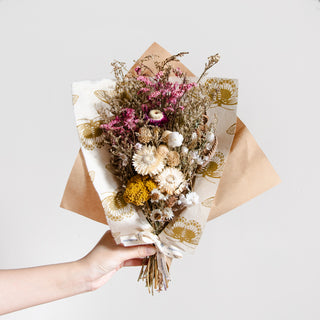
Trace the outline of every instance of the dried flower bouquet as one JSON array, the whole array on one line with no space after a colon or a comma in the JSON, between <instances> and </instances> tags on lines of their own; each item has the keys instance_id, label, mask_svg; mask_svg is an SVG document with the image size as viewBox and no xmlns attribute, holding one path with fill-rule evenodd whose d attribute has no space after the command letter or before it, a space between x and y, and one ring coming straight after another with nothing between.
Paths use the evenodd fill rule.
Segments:
<instances>
[{"instance_id":1,"label":"dried flower bouquet","mask_svg":"<svg viewBox=\"0 0 320 320\"><path fill-rule=\"evenodd\" d=\"M202 190L206 185L209 172L222 171L224 167L212 168L229 150L233 136L224 129L221 142L216 128L231 123L235 122L236 112L234 107L220 109L219 102L223 98L236 101L237 97L222 97L226 93L218 80L204 78L208 70L219 61L219 55L209 57L202 74L197 80L190 79L178 68L174 68L171 63L187 53L183 52L161 61L155 56L147 56L138 62L134 75L126 73L125 64L117 61L112 64L116 82L108 82L105 87L92 91L98 102L93 103L83 102L92 107L90 112L81 107L76 111L77 124L83 149L87 152L98 152L92 157L86 157L87 165L98 169L89 171L96 189L99 194L112 232L116 242L126 245L134 245L142 243L154 243L157 249L157 254L150 257L142 268L139 277L145 281L149 291L167 289L170 278L169 269L166 258L180 258L184 252L191 251L198 243L207 215L200 213L201 194L208 192ZM225 152L217 152L218 140ZM99 175L100 181L95 182L95 175ZM155 65L152 69L148 66L151 62ZM91 117L81 118L86 113ZM77 84L75 91L80 90ZM77 101L79 95L74 95Z\"/></svg>"}]
</instances>

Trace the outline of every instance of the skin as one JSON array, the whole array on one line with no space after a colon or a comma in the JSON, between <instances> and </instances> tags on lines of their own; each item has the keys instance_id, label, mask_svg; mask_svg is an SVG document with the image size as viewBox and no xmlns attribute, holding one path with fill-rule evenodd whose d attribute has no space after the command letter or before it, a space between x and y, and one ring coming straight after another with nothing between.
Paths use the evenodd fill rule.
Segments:
<instances>
[{"instance_id":1,"label":"skin","mask_svg":"<svg viewBox=\"0 0 320 320\"><path fill-rule=\"evenodd\" d=\"M153 255L156 251L153 246L147 245L128 247L124 247L115 243L110 231L107 231L91 252L81 259L72 262L28 268L12 270L0 270L0 315L37 305L64 298L82 293L96 290L105 284L120 268L130 266L138 266L142 264L144 258L148 256Z\"/></svg>"}]
</instances>

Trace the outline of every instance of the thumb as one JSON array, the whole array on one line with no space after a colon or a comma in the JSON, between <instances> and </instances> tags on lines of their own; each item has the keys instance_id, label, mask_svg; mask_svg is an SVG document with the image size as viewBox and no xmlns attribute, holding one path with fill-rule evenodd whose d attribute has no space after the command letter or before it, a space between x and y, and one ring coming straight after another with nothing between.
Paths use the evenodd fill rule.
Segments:
<instances>
[{"instance_id":1,"label":"thumb","mask_svg":"<svg viewBox=\"0 0 320 320\"><path fill-rule=\"evenodd\" d=\"M144 258L148 256L152 255L156 253L156 249L154 246L148 245L139 245L141 246L124 247L123 249L122 256L125 262L125 260L126 260L138 258Z\"/></svg>"}]
</instances>

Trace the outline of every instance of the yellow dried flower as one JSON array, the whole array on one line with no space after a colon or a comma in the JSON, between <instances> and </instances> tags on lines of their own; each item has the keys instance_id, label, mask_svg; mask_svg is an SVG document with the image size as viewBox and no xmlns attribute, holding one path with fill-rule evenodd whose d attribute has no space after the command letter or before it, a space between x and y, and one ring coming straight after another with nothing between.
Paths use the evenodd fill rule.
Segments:
<instances>
[{"instance_id":1,"label":"yellow dried flower","mask_svg":"<svg viewBox=\"0 0 320 320\"><path fill-rule=\"evenodd\" d=\"M144 144L145 144L151 141L152 137L152 134L149 128L145 127L141 127L139 130L138 141Z\"/></svg>"},{"instance_id":2,"label":"yellow dried flower","mask_svg":"<svg viewBox=\"0 0 320 320\"><path fill-rule=\"evenodd\" d=\"M167 162L168 166L173 167L178 166L180 163L180 157L178 152L176 151L170 151L167 155Z\"/></svg>"},{"instance_id":3,"label":"yellow dried flower","mask_svg":"<svg viewBox=\"0 0 320 320\"><path fill-rule=\"evenodd\" d=\"M144 183L144 184L150 194L152 190L156 188L157 188L157 184L152 180L151 179L147 179Z\"/></svg>"},{"instance_id":4,"label":"yellow dried flower","mask_svg":"<svg viewBox=\"0 0 320 320\"><path fill-rule=\"evenodd\" d=\"M126 189L123 195L123 199L128 203L131 203L137 206L142 206L145 202L149 200L151 191L157 187L156 183L151 179L147 177L143 177L139 175L135 175L137 176L134 176L129 180L127 184Z\"/></svg>"}]
</instances>

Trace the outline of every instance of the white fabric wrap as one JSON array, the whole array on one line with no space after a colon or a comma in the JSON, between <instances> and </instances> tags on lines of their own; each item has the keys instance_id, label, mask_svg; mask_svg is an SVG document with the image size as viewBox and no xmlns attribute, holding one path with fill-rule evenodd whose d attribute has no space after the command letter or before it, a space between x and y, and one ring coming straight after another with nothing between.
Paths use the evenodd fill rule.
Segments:
<instances>
[{"instance_id":1,"label":"white fabric wrap","mask_svg":"<svg viewBox=\"0 0 320 320\"><path fill-rule=\"evenodd\" d=\"M210 108L208 114L210 121L216 121L216 134L218 141L218 147L214 158L207 168L197 176L195 183L194 190L200 197L199 203L193 206L185 208L180 215L169 223L159 236L155 235L151 226L142 213L133 206L120 201L116 196L119 184L110 170L110 163L108 151L104 145L102 132L98 129L101 122L96 109L106 104L93 93L97 90L110 90L114 88L115 82L107 79L96 81L83 81L73 83L72 90L75 116L83 153L88 171L94 186L102 202L106 215L107 221L116 243L121 243L127 246L154 243L157 249L159 269L168 278L166 267L161 268L161 263L165 264L165 256L172 258L180 258L185 253L192 253L198 244L212 205L229 151L234 137L236 118L237 96L237 80L213 78L217 86L228 91L230 96L219 98L219 102Z\"/></svg>"}]
</instances>

